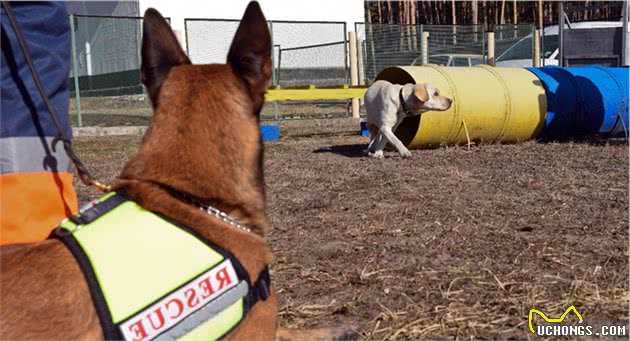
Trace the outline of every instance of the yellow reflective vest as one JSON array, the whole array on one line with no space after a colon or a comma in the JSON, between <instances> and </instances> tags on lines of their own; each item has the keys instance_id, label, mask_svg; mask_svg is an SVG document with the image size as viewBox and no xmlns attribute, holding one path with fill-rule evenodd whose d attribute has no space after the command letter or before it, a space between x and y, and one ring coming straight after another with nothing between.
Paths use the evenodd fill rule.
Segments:
<instances>
[{"instance_id":1,"label":"yellow reflective vest","mask_svg":"<svg viewBox=\"0 0 630 341\"><path fill-rule=\"evenodd\" d=\"M133 341L158 340L214 340L226 335L242 321L250 308L260 299L265 300L269 295L269 274L267 268L261 273L257 282L252 285L248 274L234 256L199 236L192 230L151 211L146 210L122 194L113 192L81 208L78 214L63 221L55 232L54 237L61 239L76 258L86 278L106 339L121 339Z\"/></svg>"}]
</instances>

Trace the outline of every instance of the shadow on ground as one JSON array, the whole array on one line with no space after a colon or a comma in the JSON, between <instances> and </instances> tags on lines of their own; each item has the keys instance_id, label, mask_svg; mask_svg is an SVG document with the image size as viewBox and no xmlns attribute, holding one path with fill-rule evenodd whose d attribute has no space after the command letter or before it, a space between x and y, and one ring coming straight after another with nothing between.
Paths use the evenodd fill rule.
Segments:
<instances>
[{"instance_id":1,"label":"shadow on ground","mask_svg":"<svg viewBox=\"0 0 630 341\"><path fill-rule=\"evenodd\" d=\"M351 144L347 145L339 145L327 147L323 147L316 150L312 153L330 153L337 154L342 156L354 158L360 157L364 157L367 155L364 151L366 147L366 144Z\"/></svg>"}]
</instances>

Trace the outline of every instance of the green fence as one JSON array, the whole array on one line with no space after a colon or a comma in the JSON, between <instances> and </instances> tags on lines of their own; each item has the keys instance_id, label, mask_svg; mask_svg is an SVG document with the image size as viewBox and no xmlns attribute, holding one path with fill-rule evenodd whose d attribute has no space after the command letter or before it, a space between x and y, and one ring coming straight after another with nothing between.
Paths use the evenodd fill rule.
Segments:
<instances>
[{"instance_id":1,"label":"green fence","mask_svg":"<svg viewBox=\"0 0 630 341\"><path fill-rule=\"evenodd\" d=\"M72 67L70 76L71 106L70 115L75 126L107 126L148 125L151 113L151 106L145 96L140 76L142 33L142 17L87 16L83 15L70 15L69 19L72 33Z\"/></svg>"}]
</instances>

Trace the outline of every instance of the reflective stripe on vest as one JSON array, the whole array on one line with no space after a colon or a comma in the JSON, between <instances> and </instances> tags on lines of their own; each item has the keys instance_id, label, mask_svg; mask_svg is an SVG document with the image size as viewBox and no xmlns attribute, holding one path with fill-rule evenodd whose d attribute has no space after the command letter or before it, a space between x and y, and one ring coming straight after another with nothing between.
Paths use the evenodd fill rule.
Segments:
<instances>
[{"instance_id":1,"label":"reflective stripe on vest","mask_svg":"<svg viewBox=\"0 0 630 341\"><path fill-rule=\"evenodd\" d=\"M218 247L202 239L191 230L144 209L134 202L116 193L111 193L79 210L79 214L64 220L57 230L57 235L68 246L79 262L88 282L106 338L110 337L136 341L153 340L206 340L220 338L239 324L251 306L260 298L265 299L268 294L268 274L252 288L247 274L236 258Z\"/></svg>"}]
</instances>

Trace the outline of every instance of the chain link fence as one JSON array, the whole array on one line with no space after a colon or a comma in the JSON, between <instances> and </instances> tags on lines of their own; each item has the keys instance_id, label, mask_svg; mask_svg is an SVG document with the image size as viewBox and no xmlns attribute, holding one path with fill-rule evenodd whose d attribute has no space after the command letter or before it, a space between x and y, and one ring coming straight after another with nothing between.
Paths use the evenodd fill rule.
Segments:
<instances>
[{"instance_id":1,"label":"chain link fence","mask_svg":"<svg viewBox=\"0 0 630 341\"><path fill-rule=\"evenodd\" d=\"M346 22L306 21L269 21L268 25L272 36L273 48L273 74L271 86L290 87L314 85L319 87L345 84L349 83L348 56L348 46L346 38ZM239 20L191 19L185 19L187 51L193 63L224 63L233 37L238 27ZM263 107L261 118L265 120L342 117L348 116L348 100L340 101L323 101L268 103Z\"/></svg>"},{"instance_id":2,"label":"chain link fence","mask_svg":"<svg viewBox=\"0 0 630 341\"><path fill-rule=\"evenodd\" d=\"M367 84L372 79L385 67L397 65L422 65L422 35L425 31L428 35L428 63L449 66L470 66L485 63L487 55L487 44L483 27L478 25L405 25L355 23L361 60L359 70L363 75L363 84ZM511 66L520 67L531 66L532 50L532 42L531 38L533 27L529 25L498 25L495 29L495 54L498 66ZM521 51L523 47L527 51ZM519 53L515 49L515 45Z\"/></svg>"},{"instance_id":3,"label":"chain link fence","mask_svg":"<svg viewBox=\"0 0 630 341\"><path fill-rule=\"evenodd\" d=\"M321 86L347 83L348 76L347 57L346 26L345 22L278 21L269 21L269 28L271 32L274 49L274 74L273 85L288 86L300 86L313 84ZM193 63L224 63L234 34L239 24L239 20L191 19L185 19L185 25L188 54Z\"/></svg>"},{"instance_id":4,"label":"chain link fence","mask_svg":"<svg viewBox=\"0 0 630 341\"><path fill-rule=\"evenodd\" d=\"M495 31L495 63L497 67L533 67L533 34L535 30L535 26L531 24L525 25L504 25L496 26ZM546 42L548 48L553 48L553 42L551 38Z\"/></svg>"},{"instance_id":5,"label":"chain link fence","mask_svg":"<svg viewBox=\"0 0 630 341\"><path fill-rule=\"evenodd\" d=\"M72 50L73 58L69 83L71 95L70 115L74 126L114 126L147 125L152 111L150 104L145 96L140 76L142 33L142 17L124 17L72 15L69 17L72 33Z\"/></svg>"},{"instance_id":6,"label":"chain link fence","mask_svg":"<svg viewBox=\"0 0 630 341\"><path fill-rule=\"evenodd\" d=\"M142 17L70 16L73 38L73 71L70 76L72 114L75 125L102 126L148 125L152 107L143 92L140 80ZM419 25L391 25L354 23L358 41L360 84L367 84L385 67L395 65L420 65L422 61L422 32L428 32L428 63L455 66L475 65L486 62L486 40L481 26ZM319 87L349 84L349 70L348 43L346 39L346 24L342 22L306 22L270 21L269 26L273 41L273 60L274 68L272 85L284 87L315 85ZM233 37L239 25L239 20L185 19L185 36L188 55L194 63L224 63ZM495 28L495 39L497 66L531 66L532 27L528 25L502 25ZM263 108L262 119L268 119L349 117L349 100L269 103Z\"/></svg>"}]
</instances>

